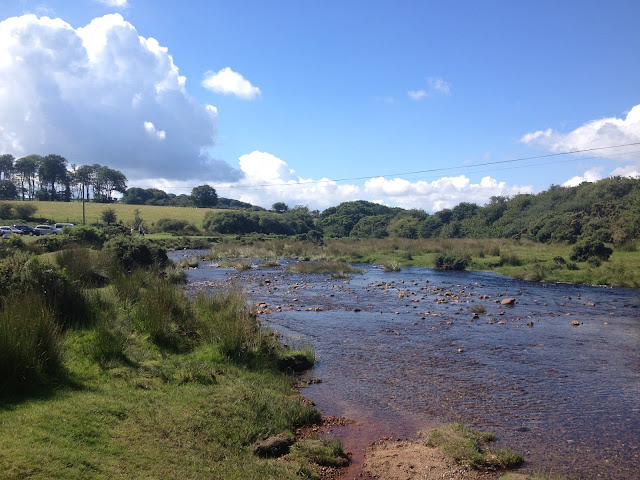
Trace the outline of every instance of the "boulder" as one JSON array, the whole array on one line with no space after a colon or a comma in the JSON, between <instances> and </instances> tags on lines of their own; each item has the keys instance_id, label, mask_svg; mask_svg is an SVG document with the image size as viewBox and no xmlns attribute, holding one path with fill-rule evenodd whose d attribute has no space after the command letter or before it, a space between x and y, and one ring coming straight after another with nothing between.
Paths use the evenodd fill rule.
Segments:
<instances>
[{"instance_id":1,"label":"boulder","mask_svg":"<svg viewBox=\"0 0 640 480\"><path fill-rule=\"evenodd\" d=\"M515 303L515 298L505 298L501 302L500 301L501 305L514 305Z\"/></svg>"}]
</instances>

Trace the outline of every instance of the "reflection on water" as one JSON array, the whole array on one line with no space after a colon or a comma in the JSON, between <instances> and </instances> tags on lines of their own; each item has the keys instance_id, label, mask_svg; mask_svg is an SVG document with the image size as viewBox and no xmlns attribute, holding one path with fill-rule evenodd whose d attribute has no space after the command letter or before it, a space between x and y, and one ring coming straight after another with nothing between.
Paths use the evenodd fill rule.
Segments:
<instances>
[{"instance_id":1,"label":"reflection on water","mask_svg":"<svg viewBox=\"0 0 640 480\"><path fill-rule=\"evenodd\" d=\"M384 272L378 266L365 265L366 273L347 279L331 279L329 275L287 274L282 267L238 272L202 262L200 269L188 271L190 289L214 288L221 282L239 280L254 302L266 302L273 313L261 315L260 320L289 335L300 337L313 344L321 359L310 374L323 380L303 391L325 414L347 417L377 425L377 431L404 437L436 422L458 421L496 432L501 443L526 454L528 471L549 472L583 478L640 478L640 337L639 292L632 290L521 282L490 273L440 272L411 266L399 272ZM513 307L500 304L508 296L516 300Z\"/></svg>"}]
</instances>

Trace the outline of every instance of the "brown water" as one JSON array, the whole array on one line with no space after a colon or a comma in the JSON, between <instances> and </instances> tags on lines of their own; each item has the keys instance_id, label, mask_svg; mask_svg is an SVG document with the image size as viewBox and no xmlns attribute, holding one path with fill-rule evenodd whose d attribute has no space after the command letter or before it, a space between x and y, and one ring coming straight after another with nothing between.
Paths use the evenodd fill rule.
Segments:
<instances>
[{"instance_id":1,"label":"brown water","mask_svg":"<svg viewBox=\"0 0 640 480\"><path fill-rule=\"evenodd\" d=\"M323 380L302 391L326 415L345 416L361 423L346 430L346 446L361 460L363 446L381 436L412 437L420 430L439 423L457 421L497 433L500 445L525 453L525 471L560 474L583 479L640 479L640 292L633 290L523 282L483 272L440 272L412 266L391 274L371 265L358 265L367 271L348 280L331 279L328 274L304 275L286 273L282 267L238 272L201 261L200 269L189 271L189 290L212 289L226 282L240 282L254 302L266 302L273 313L260 315L261 321L299 342L313 343L321 360L308 375ZM487 310L474 319L471 308L480 304ZM499 302L506 297L516 298L514 307L502 306Z\"/></svg>"}]
</instances>

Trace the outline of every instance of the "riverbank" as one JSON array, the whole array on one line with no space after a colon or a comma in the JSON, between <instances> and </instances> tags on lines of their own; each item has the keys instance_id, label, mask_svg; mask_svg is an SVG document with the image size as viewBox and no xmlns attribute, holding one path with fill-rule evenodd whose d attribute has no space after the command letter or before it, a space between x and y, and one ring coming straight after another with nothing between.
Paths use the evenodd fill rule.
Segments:
<instances>
[{"instance_id":1,"label":"riverbank","mask_svg":"<svg viewBox=\"0 0 640 480\"><path fill-rule=\"evenodd\" d=\"M167 281L173 267L161 264L161 251L155 260L142 254L144 244L124 241L136 255L110 256L108 246L99 252L80 248L38 257L17 256L3 259L0 305L0 467L2 479L47 479L256 478L317 478L316 463L341 453L340 442L324 443L311 438L297 440L283 459L263 458L253 453L253 444L272 436L286 434L292 441L300 427L321 421L319 412L297 392L292 372L314 363L312 347L286 348L275 333L260 326L239 289L222 289L212 296L188 299L181 290ZM135 273L122 268L125 259L138 262Z\"/></svg>"},{"instance_id":2,"label":"riverbank","mask_svg":"<svg viewBox=\"0 0 640 480\"><path fill-rule=\"evenodd\" d=\"M640 252L633 244L622 250L615 250L607 262L591 258L587 261L571 261L573 246L559 243L540 243L527 240L497 239L402 239L398 238L374 239L326 239L323 246L290 238L273 238L261 236L246 236L241 237L227 237L220 243L214 245L209 258L221 259L226 257L268 259L287 258L316 261L344 261L354 263L367 263L401 267L409 266L433 267L438 255L451 253L468 260L467 271L489 271L522 280L540 282L554 282L591 285L603 285L634 288L640 288Z\"/></svg>"}]
</instances>

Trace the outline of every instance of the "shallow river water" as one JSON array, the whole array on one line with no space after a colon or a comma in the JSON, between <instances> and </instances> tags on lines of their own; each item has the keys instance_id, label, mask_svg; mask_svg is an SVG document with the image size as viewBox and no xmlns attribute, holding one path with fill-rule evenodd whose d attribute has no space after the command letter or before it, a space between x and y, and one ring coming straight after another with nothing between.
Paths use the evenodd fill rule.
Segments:
<instances>
[{"instance_id":1,"label":"shallow river water","mask_svg":"<svg viewBox=\"0 0 640 480\"><path fill-rule=\"evenodd\" d=\"M253 303L265 302L259 320L296 341L313 344L320 360L308 376L322 380L302 391L325 415L344 416L359 422L342 434L357 461L349 474L357 472L364 447L381 436L414 437L418 431L445 422L457 421L497 433L499 446L508 446L526 455L525 471L559 474L582 479L640 479L640 291L622 289L522 282L491 273L473 272L443 272L421 267L405 267L399 272L386 272L374 265L356 265L366 271L346 279L333 279L327 274L302 275L284 272L284 260L281 267L255 268L242 272L201 261L198 269L188 271L188 291L215 289L228 282L240 283ZM500 304L504 298L515 298L513 307ZM173 252L173 258L190 253Z\"/></svg>"}]
</instances>

